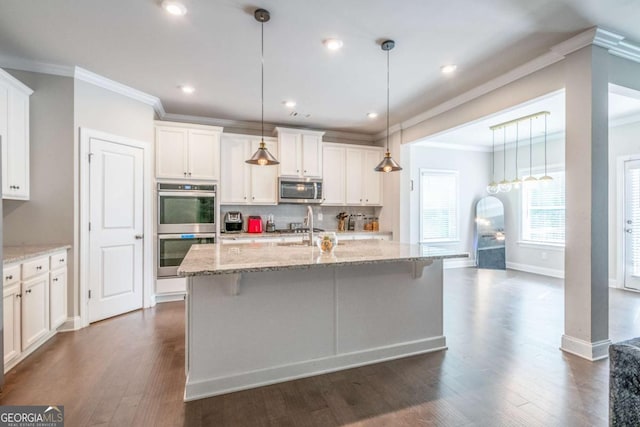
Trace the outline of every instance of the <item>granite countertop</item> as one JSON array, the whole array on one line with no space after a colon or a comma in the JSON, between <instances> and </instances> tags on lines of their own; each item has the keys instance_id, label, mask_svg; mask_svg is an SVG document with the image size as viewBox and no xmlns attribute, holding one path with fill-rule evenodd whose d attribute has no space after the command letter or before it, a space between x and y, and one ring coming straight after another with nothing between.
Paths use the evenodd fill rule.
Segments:
<instances>
[{"instance_id":1,"label":"granite countertop","mask_svg":"<svg viewBox=\"0 0 640 427\"><path fill-rule=\"evenodd\" d=\"M51 244L47 245L32 245L10 246L3 246L3 263L4 265L23 261L28 259L51 254L57 252L70 249L72 245L60 244Z\"/></svg>"},{"instance_id":2,"label":"granite countertop","mask_svg":"<svg viewBox=\"0 0 640 427\"><path fill-rule=\"evenodd\" d=\"M248 233L244 232L240 233L220 233L220 239L256 238L267 238L290 237L298 237L302 238L308 235L308 233L284 232L280 231L278 232ZM351 236L362 235L392 235L392 231L345 231L341 232L334 230L326 230L322 232L313 232L316 234L326 232L335 232L339 239L341 235L347 235Z\"/></svg>"},{"instance_id":3,"label":"granite countertop","mask_svg":"<svg viewBox=\"0 0 640 427\"><path fill-rule=\"evenodd\" d=\"M298 244L273 243L233 244L217 244L193 245L177 271L179 276L213 275L220 274L267 271L313 268L311 267L338 265L353 265L386 262L409 261L418 261L451 258L467 258L468 254L440 248L376 240L357 241L340 242L331 255L322 255L317 246L305 246Z\"/></svg>"}]
</instances>

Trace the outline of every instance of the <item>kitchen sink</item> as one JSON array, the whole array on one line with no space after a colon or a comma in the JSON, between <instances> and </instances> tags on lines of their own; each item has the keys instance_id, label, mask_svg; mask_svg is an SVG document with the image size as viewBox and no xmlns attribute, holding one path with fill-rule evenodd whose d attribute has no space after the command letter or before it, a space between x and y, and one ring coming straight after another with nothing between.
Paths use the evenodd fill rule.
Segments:
<instances>
[{"instance_id":1,"label":"kitchen sink","mask_svg":"<svg viewBox=\"0 0 640 427\"><path fill-rule=\"evenodd\" d=\"M280 242L275 244L278 246L289 247L307 247L309 246L308 242Z\"/></svg>"}]
</instances>

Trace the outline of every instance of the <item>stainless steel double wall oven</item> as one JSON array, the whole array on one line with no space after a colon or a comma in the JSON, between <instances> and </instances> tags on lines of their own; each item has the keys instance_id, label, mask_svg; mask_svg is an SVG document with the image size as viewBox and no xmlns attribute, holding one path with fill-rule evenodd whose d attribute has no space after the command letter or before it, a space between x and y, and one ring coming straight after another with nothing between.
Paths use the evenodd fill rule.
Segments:
<instances>
[{"instance_id":1,"label":"stainless steel double wall oven","mask_svg":"<svg viewBox=\"0 0 640 427\"><path fill-rule=\"evenodd\" d=\"M158 210L157 214L158 222L157 226L158 246L157 273L158 277L172 277L177 275L177 269L189 250L192 244L215 243L217 226L217 198L216 185L209 185L178 183L158 183Z\"/></svg>"}]
</instances>

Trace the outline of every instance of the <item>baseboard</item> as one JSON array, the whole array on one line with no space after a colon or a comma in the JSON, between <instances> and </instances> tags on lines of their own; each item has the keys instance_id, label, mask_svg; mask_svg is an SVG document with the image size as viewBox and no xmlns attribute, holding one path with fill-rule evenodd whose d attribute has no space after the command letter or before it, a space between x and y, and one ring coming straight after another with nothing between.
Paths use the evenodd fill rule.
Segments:
<instances>
[{"instance_id":1,"label":"baseboard","mask_svg":"<svg viewBox=\"0 0 640 427\"><path fill-rule=\"evenodd\" d=\"M190 381L189 374L186 382L184 400L190 401L291 380L313 376L415 355L438 351L446 349L446 339L443 335L431 338L356 352L336 355L318 359L253 371L241 373L194 382Z\"/></svg>"},{"instance_id":2,"label":"baseboard","mask_svg":"<svg viewBox=\"0 0 640 427\"><path fill-rule=\"evenodd\" d=\"M593 342L589 342L563 334L560 349L566 352L583 358L591 361L595 361L605 359L608 357L608 351L609 345L612 343L610 339Z\"/></svg>"},{"instance_id":3,"label":"baseboard","mask_svg":"<svg viewBox=\"0 0 640 427\"><path fill-rule=\"evenodd\" d=\"M158 303L162 303L178 301L184 301L186 294L187 293L178 293L174 294L160 295L155 295L155 302Z\"/></svg>"},{"instance_id":4,"label":"baseboard","mask_svg":"<svg viewBox=\"0 0 640 427\"><path fill-rule=\"evenodd\" d=\"M78 330L82 328L81 316L74 316L76 317L71 317L69 318L60 326L57 329L58 332L69 332Z\"/></svg>"},{"instance_id":5,"label":"baseboard","mask_svg":"<svg viewBox=\"0 0 640 427\"><path fill-rule=\"evenodd\" d=\"M511 262L506 262L506 268L509 269L521 271L535 274L564 279L564 270L560 270L547 268L528 264L524 264Z\"/></svg>"},{"instance_id":6,"label":"baseboard","mask_svg":"<svg viewBox=\"0 0 640 427\"><path fill-rule=\"evenodd\" d=\"M465 268L472 267L476 267L476 259L468 259L462 258L464 259L444 259L443 266L444 269Z\"/></svg>"}]
</instances>

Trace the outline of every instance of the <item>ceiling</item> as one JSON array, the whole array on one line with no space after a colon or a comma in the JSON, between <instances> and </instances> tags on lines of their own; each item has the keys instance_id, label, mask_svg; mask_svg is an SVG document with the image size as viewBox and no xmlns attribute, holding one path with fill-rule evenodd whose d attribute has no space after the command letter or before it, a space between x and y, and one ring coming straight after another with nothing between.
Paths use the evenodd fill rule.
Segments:
<instances>
[{"instance_id":1,"label":"ceiling","mask_svg":"<svg viewBox=\"0 0 640 427\"><path fill-rule=\"evenodd\" d=\"M565 95L563 90L548 95L463 125L429 137L415 144L425 146L438 146L442 145L455 146L460 148L471 147L490 150L493 142L493 134L489 127L543 111L551 113L547 116L547 130L549 135L558 134L563 134L565 130ZM614 125L621 122L640 121L640 92L609 84L609 122ZM544 115L529 121L524 121L519 124L518 133L519 141L528 140L530 129L533 139L544 136ZM502 133L504 128L497 130L495 136L496 149L500 149L505 137L507 144L516 141L516 125L506 126L507 134Z\"/></svg>"},{"instance_id":2,"label":"ceiling","mask_svg":"<svg viewBox=\"0 0 640 427\"><path fill-rule=\"evenodd\" d=\"M640 29L637 25L640 2L633 0L462 0L450 2L431 0L324 0L320 2L293 0L259 0L254 3L230 0L183 0L189 12L183 18L167 15L156 0L51 0L45 1L2 0L0 7L0 59L23 59L67 66L75 65L159 97L168 113L194 115L224 119L256 121L260 119L260 26L251 15L256 7L266 7L271 13L271 21L265 24L265 121L274 123L377 134L386 127L385 55L378 45L381 40L393 37L397 46L391 53L391 124L403 121L546 52L551 46L597 24L633 39L640 40ZM321 42L328 37L342 38L345 47L335 53L325 49ZM295 99L299 116L291 117L281 101ZM442 75L441 65L455 63L459 69L452 75ZM197 92L185 96L177 86L191 83ZM367 119L366 112L379 112L378 119Z\"/></svg>"}]
</instances>

